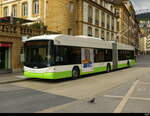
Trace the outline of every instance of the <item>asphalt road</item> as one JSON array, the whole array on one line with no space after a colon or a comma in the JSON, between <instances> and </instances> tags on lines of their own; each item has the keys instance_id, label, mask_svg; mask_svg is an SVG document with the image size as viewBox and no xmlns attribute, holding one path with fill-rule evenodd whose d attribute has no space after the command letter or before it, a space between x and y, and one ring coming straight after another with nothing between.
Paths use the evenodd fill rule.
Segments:
<instances>
[{"instance_id":1,"label":"asphalt road","mask_svg":"<svg viewBox=\"0 0 150 116\"><path fill-rule=\"evenodd\" d=\"M112 73L105 73L88 76L75 80L63 80L59 81L41 80L36 79L13 83L10 84L0 85L0 112L32 112L43 113L55 112L59 113L66 112L72 112L79 113L77 112L86 113L84 112L113 113L128 112L130 113L145 112L150 112L150 56L139 56L137 65L133 67L111 72ZM95 98L95 103L89 103L88 101L92 99Z\"/></svg>"}]
</instances>

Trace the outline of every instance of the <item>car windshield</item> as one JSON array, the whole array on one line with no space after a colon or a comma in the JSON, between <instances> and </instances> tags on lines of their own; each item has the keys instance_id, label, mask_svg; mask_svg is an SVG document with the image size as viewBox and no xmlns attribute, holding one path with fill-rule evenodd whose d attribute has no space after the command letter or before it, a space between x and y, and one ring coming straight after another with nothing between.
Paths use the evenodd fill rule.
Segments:
<instances>
[{"instance_id":1,"label":"car windshield","mask_svg":"<svg viewBox=\"0 0 150 116\"><path fill-rule=\"evenodd\" d=\"M43 68L53 65L52 50L52 41L29 41L31 42L26 42L25 45L25 61L24 65L28 67L35 68Z\"/></svg>"}]
</instances>

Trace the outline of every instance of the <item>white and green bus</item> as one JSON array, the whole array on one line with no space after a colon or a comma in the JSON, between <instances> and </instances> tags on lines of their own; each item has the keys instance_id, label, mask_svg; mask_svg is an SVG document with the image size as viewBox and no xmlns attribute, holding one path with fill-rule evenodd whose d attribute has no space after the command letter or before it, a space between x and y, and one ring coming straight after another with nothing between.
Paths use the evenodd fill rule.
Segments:
<instances>
[{"instance_id":1,"label":"white and green bus","mask_svg":"<svg viewBox=\"0 0 150 116\"><path fill-rule=\"evenodd\" d=\"M109 72L117 69L131 66L136 64L135 54L134 49L134 47L127 45L122 44L118 44L115 42L111 42L100 40L102 39L88 37L86 36L72 36L59 34L57 35L44 35L40 36L32 37L24 41L24 52L25 56L24 69L24 73L25 77L31 78L50 79L57 79L68 78L72 77L73 78L77 78L81 75L92 74L92 73L105 72L103 71Z\"/></svg>"}]
</instances>

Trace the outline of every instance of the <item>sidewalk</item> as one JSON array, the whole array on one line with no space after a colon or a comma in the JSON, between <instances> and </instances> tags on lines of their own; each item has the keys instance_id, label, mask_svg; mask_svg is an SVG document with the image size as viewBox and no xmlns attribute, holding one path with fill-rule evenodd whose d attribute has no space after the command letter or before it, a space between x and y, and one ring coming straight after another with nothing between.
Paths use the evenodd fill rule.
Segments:
<instances>
[{"instance_id":1,"label":"sidewalk","mask_svg":"<svg viewBox=\"0 0 150 116\"><path fill-rule=\"evenodd\" d=\"M7 74L0 74L0 84L4 84L8 83L22 81L27 79L23 76L23 73L9 73Z\"/></svg>"}]
</instances>

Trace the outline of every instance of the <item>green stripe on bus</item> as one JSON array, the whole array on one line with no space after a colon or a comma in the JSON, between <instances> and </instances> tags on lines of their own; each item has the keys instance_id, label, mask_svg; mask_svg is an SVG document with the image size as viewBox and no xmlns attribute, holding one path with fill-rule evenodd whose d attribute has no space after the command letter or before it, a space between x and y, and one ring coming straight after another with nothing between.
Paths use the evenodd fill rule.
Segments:
<instances>
[{"instance_id":1,"label":"green stripe on bus","mask_svg":"<svg viewBox=\"0 0 150 116\"><path fill-rule=\"evenodd\" d=\"M118 68L122 68L127 67L129 66L126 64L120 64L119 63Z\"/></svg>"},{"instance_id":2,"label":"green stripe on bus","mask_svg":"<svg viewBox=\"0 0 150 116\"><path fill-rule=\"evenodd\" d=\"M120 64L119 63L118 68L124 68L129 66L126 64ZM136 65L136 60L130 60L130 66Z\"/></svg>"},{"instance_id":3,"label":"green stripe on bus","mask_svg":"<svg viewBox=\"0 0 150 116\"><path fill-rule=\"evenodd\" d=\"M47 79L59 79L72 77L72 71L66 71L62 72L58 72L46 73L36 73L28 72L24 72L24 76L29 77L27 78L32 78ZM84 75L89 74L100 72L106 71L106 67L98 67L94 68L94 71L92 72L82 72L82 69L80 75Z\"/></svg>"},{"instance_id":4,"label":"green stripe on bus","mask_svg":"<svg viewBox=\"0 0 150 116\"><path fill-rule=\"evenodd\" d=\"M62 72L58 72L46 73L36 73L28 72L24 72L24 76L29 77L27 78L32 78L47 79L59 79L72 77L72 71L66 71ZM106 70L107 67L105 66L103 67L98 67L94 68L94 71L90 72L82 72L82 71L81 69L80 75L83 75L95 73L107 71ZM120 64L119 63L118 68L123 68L129 66L126 64ZM130 62L130 66L137 64L136 63L136 61L135 60L131 60Z\"/></svg>"},{"instance_id":5,"label":"green stripe on bus","mask_svg":"<svg viewBox=\"0 0 150 116\"><path fill-rule=\"evenodd\" d=\"M94 71L90 72L83 72L81 71L80 75L83 75L95 73L102 72L106 71L106 66L104 67L98 67L94 68Z\"/></svg>"},{"instance_id":6,"label":"green stripe on bus","mask_svg":"<svg viewBox=\"0 0 150 116\"><path fill-rule=\"evenodd\" d=\"M34 78L47 79L58 79L67 78L72 76L72 72L70 71L66 71L62 72L58 72L46 73L40 73L42 74L38 73L24 72L24 75L29 78Z\"/></svg>"},{"instance_id":7,"label":"green stripe on bus","mask_svg":"<svg viewBox=\"0 0 150 116\"><path fill-rule=\"evenodd\" d=\"M136 60L131 60L130 63L131 67L133 65L136 65Z\"/></svg>"}]
</instances>

